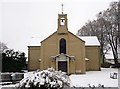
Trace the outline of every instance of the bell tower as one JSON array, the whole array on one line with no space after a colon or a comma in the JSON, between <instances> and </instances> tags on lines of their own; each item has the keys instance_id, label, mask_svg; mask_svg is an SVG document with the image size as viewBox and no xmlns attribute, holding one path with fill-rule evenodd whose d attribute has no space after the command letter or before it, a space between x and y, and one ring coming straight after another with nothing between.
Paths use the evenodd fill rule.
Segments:
<instances>
[{"instance_id":1,"label":"bell tower","mask_svg":"<svg viewBox=\"0 0 120 89\"><path fill-rule=\"evenodd\" d=\"M67 14L64 14L63 11L63 4L61 5L62 7L62 14L58 14L58 33L67 33L68 32L67 23Z\"/></svg>"}]
</instances>

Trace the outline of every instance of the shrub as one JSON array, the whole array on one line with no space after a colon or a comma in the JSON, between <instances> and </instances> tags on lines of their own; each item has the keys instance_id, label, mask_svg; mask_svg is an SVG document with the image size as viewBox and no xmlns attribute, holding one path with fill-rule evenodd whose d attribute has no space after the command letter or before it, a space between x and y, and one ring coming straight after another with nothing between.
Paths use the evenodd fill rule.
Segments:
<instances>
[{"instance_id":1,"label":"shrub","mask_svg":"<svg viewBox=\"0 0 120 89\"><path fill-rule=\"evenodd\" d=\"M52 68L48 68L47 70L40 71L36 71L32 73L32 74L25 78L21 80L18 86L20 89L27 89L25 88L30 89L39 89L37 88L42 89L58 89L68 86L70 86L70 80L68 76L67 76L65 72L60 71L56 71Z\"/></svg>"}]
</instances>

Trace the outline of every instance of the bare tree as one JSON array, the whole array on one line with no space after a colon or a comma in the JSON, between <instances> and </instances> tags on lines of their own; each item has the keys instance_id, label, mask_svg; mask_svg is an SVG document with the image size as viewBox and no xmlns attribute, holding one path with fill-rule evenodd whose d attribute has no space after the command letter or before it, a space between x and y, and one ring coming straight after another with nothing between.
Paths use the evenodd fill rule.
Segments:
<instances>
[{"instance_id":1,"label":"bare tree","mask_svg":"<svg viewBox=\"0 0 120 89\"><path fill-rule=\"evenodd\" d=\"M89 22L84 25L86 26L84 26L79 30L78 31L78 35L83 36L97 36L101 45L101 53L103 60L103 64L104 62L105 55L110 48L108 45L108 42L106 42L106 34L105 34L107 29L105 29L105 23L107 23L107 21L105 21L102 17L102 13L100 12L97 17L98 17L97 20L89 21Z\"/></svg>"},{"instance_id":2,"label":"bare tree","mask_svg":"<svg viewBox=\"0 0 120 89\"><path fill-rule=\"evenodd\" d=\"M118 21L118 42L120 47L120 0L119 0L118 5L118 15L117 13Z\"/></svg>"},{"instance_id":3,"label":"bare tree","mask_svg":"<svg viewBox=\"0 0 120 89\"><path fill-rule=\"evenodd\" d=\"M97 36L100 42L101 46L101 53L103 56L103 60L104 58L104 56L108 51L111 47L114 57L115 67L119 66L118 65L118 53L120 46L119 48L120 44L120 1L118 2L113 2L111 3L109 8L106 10L104 10L104 11L97 14L97 19L93 21L90 21L83 26L80 30L79 29L77 34L83 36L87 35L90 36ZM110 47L108 46L110 45Z\"/></svg>"},{"instance_id":4,"label":"bare tree","mask_svg":"<svg viewBox=\"0 0 120 89\"><path fill-rule=\"evenodd\" d=\"M118 57L120 60L120 0L119 0L118 5Z\"/></svg>"},{"instance_id":5,"label":"bare tree","mask_svg":"<svg viewBox=\"0 0 120 89\"><path fill-rule=\"evenodd\" d=\"M4 43L0 41L0 53L3 53L5 49L9 49L8 48L5 43Z\"/></svg>"},{"instance_id":6,"label":"bare tree","mask_svg":"<svg viewBox=\"0 0 120 89\"><path fill-rule=\"evenodd\" d=\"M118 26L119 22L118 17L119 17L118 10L118 2L113 2L110 4L110 8L105 11L103 15L103 18L109 22L109 25L105 27L108 28L107 35L107 40L110 45L111 46L114 58L115 66L116 68L118 65Z\"/></svg>"}]
</instances>

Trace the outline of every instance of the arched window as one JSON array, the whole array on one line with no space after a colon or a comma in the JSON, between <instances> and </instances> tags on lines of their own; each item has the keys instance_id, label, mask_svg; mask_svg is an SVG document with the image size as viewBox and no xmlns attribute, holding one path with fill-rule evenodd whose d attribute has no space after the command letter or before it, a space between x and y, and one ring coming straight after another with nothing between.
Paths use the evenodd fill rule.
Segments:
<instances>
[{"instance_id":1,"label":"arched window","mask_svg":"<svg viewBox=\"0 0 120 89\"><path fill-rule=\"evenodd\" d=\"M60 50L59 51L60 55L62 53L66 54L66 41L63 37L61 40L60 38L59 46Z\"/></svg>"}]
</instances>

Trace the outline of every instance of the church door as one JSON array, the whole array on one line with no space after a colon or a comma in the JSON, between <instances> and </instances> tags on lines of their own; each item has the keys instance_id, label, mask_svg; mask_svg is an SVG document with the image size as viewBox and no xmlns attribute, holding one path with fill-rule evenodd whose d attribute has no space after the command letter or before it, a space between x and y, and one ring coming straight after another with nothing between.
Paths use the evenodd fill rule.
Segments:
<instances>
[{"instance_id":1,"label":"church door","mask_svg":"<svg viewBox=\"0 0 120 89\"><path fill-rule=\"evenodd\" d=\"M58 61L58 70L60 70L64 72L67 72L67 61Z\"/></svg>"}]
</instances>

